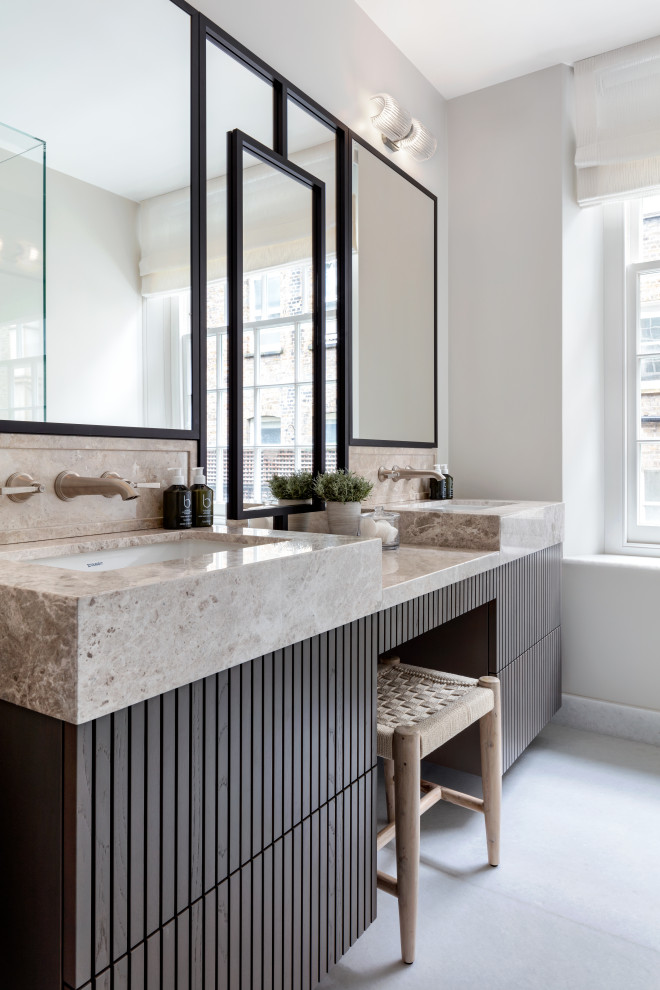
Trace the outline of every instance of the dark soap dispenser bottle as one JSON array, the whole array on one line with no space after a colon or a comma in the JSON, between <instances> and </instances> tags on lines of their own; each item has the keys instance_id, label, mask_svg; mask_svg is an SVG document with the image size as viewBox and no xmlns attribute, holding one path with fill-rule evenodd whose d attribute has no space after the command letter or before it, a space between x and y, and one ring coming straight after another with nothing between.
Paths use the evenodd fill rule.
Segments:
<instances>
[{"instance_id":1,"label":"dark soap dispenser bottle","mask_svg":"<svg viewBox=\"0 0 660 990\"><path fill-rule=\"evenodd\" d=\"M430 482L430 493L429 498L434 501L447 499L446 489L447 491L446 479L439 480L431 477ZM446 465L434 464L434 470L441 473L445 474Z\"/></svg>"},{"instance_id":2,"label":"dark soap dispenser bottle","mask_svg":"<svg viewBox=\"0 0 660 990\"><path fill-rule=\"evenodd\" d=\"M163 526L167 529L184 529L191 528L193 519L192 506L192 495L184 481L183 469L178 467L167 470L169 474L173 472L172 485L165 490L163 497Z\"/></svg>"},{"instance_id":3,"label":"dark soap dispenser bottle","mask_svg":"<svg viewBox=\"0 0 660 990\"><path fill-rule=\"evenodd\" d=\"M193 483L191 487L192 500L193 504L193 527L209 527L213 525L213 490L206 484L204 468L200 467L193 467Z\"/></svg>"},{"instance_id":4,"label":"dark soap dispenser bottle","mask_svg":"<svg viewBox=\"0 0 660 990\"><path fill-rule=\"evenodd\" d=\"M445 498L449 499L453 499L454 495L453 486L453 476L449 474L447 464L441 465L441 470L445 477L446 493Z\"/></svg>"}]
</instances>

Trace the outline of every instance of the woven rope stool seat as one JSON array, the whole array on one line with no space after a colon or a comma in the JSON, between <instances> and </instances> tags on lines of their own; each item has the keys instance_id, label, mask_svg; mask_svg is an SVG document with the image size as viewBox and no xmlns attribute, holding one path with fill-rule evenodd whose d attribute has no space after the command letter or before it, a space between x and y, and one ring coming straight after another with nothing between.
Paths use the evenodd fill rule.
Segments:
<instances>
[{"instance_id":1,"label":"woven rope stool seat","mask_svg":"<svg viewBox=\"0 0 660 990\"><path fill-rule=\"evenodd\" d=\"M378 833L377 850L381 849L392 840L396 840L397 877L377 871L377 888L398 898L402 957L405 963L414 962L419 878L420 816L439 801L443 800L483 814L485 818L488 860L493 867L499 864L501 777L500 687L498 678L486 676L476 679L400 663L399 657L391 657L378 664L377 683L377 753L384 761L388 822ZM483 798L467 794L421 779L420 761L477 721L479 725Z\"/></svg>"},{"instance_id":2,"label":"woven rope stool seat","mask_svg":"<svg viewBox=\"0 0 660 990\"><path fill-rule=\"evenodd\" d=\"M492 710L494 703L493 690L480 687L478 680L403 664L390 665L379 664L377 679L378 698L377 709L377 754L386 759L392 759L392 742L395 729L403 725L414 725L420 734L421 759Z\"/></svg>"}]
</instances>

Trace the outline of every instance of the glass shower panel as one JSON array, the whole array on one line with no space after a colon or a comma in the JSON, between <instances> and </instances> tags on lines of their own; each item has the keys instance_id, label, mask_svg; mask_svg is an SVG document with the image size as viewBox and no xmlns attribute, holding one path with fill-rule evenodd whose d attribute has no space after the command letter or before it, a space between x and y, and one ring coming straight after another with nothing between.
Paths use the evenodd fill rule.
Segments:
<instances>
[{"instance_id":1,"label":"glass shower panel","mask_svg":"<svg viewBox=\"0 0 660 990\"><path fill-rule=\"evenodd\" d=\"M44 232L45 218L45 142L0 123L0 419L19 421L43 421L45 417L45 354L44 350L45 302Z\"/></svg>"}]
</instances>

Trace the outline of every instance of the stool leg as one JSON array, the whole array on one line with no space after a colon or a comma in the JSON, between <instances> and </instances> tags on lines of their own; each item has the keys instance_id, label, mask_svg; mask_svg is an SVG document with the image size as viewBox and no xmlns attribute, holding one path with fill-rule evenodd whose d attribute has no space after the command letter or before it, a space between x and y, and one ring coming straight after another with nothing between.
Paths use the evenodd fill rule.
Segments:
<instances>
[{"instance_id":1,"label":"stool leg","mask_svg":"<svg viewBox=\"0 0 660 990\"><path fill-rule=\"evenodd\" d=\"M501 789L502 769L501 724L500 699L500 683L498 678L486 676L479 679L479 686L491 688L494 695L494 708L480 719L480 739L482 779L488 858L490 865L495 866L499 865L500 851Z\"/></svg>"},{"instance_id":2,"label":"stool leg","mask_svg":"<svg viewBox=\"0 0 660 990\"><path fill-rule=\"evenodd\" d=\"M394 761L385 757L384 762L385 788L387 813L388 822L393 822L395 817L395 794L394 771Z\"/></svg>"},{"instance_id":3,"label":"stool leg","mask_svg":"<svg viewBox=\"0 0 660 990\"><path fill-rule=\"evenodd\" d=\"M414 961L419 877L420 831L420 734L411 727L400 727L395 730L393 740L397 873L397 886L402 958L408 965Z\"/></svg>"}]
</instances>

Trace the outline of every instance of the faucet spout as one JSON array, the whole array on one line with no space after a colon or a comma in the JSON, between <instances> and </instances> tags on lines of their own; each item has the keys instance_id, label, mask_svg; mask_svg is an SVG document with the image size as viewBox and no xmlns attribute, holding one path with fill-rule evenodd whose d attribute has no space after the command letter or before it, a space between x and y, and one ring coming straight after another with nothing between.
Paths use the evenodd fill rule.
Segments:
<instances>
[{"instance_id":1,"label":"faucet spout","mask_svg":"<svg viewBox=\"0 0 660 990\"><path fill-rule=\"evenodd\" d=\"M123 501L139 498L138 493L132 488L130 484L122 479L117 475L108 473L99 478L87 477L81 477L77 473L64 471L59 474L55 482L55 493L62 500L69 501L81 495L102 495L109 498L119 493Z\"/></svg>"}]
</instances>

